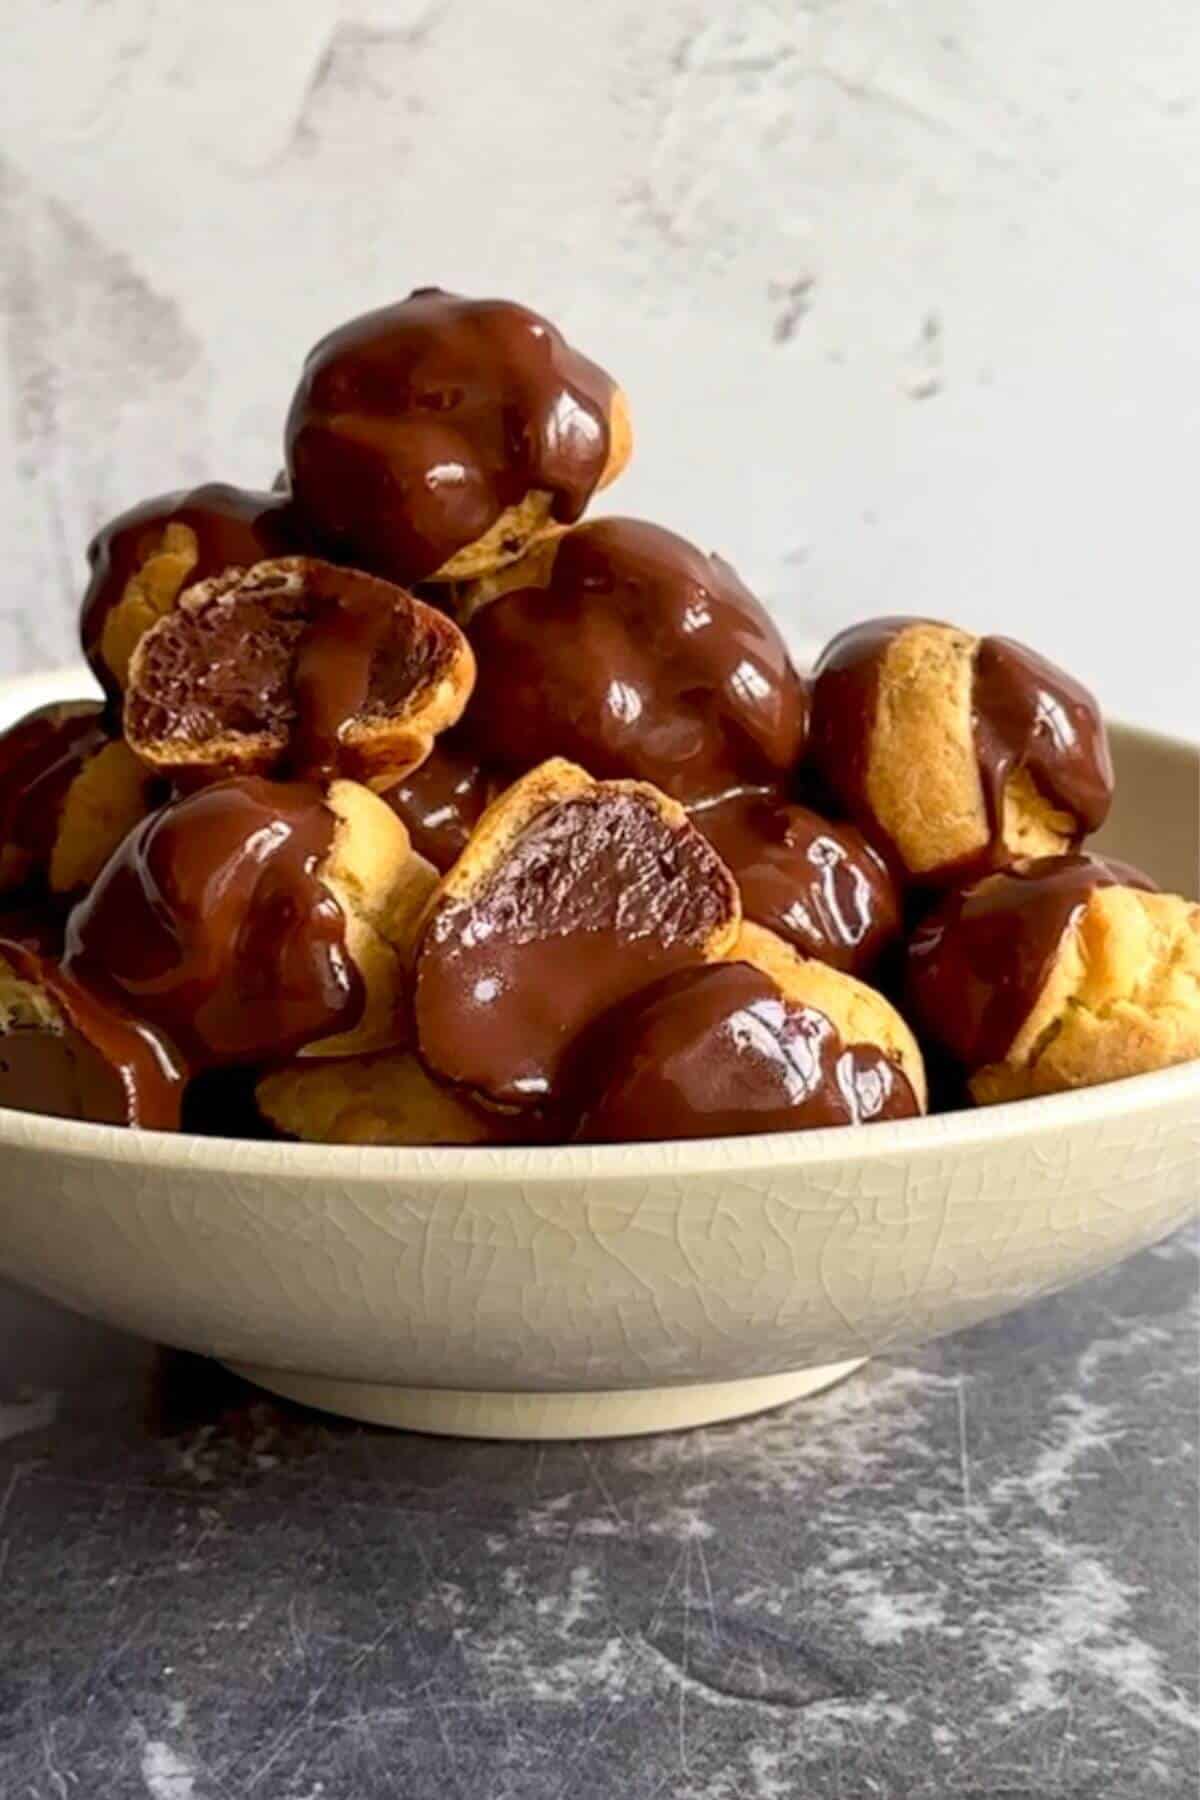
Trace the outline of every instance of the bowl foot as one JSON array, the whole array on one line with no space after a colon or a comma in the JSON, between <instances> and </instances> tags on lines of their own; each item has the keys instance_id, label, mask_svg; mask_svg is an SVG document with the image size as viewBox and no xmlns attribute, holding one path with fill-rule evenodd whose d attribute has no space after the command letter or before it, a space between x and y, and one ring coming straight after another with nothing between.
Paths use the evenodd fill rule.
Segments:
<instances>
[{"instance_id":1,"label":"bowl foot","mask_svg":"<svg viewBox=\"0 0 1200 1800\"><path fill-rule=\"evenodd\" d=\"M858 1359L769 1376L704 1385L567 1393L526 1393L414 1388L339 1380L246 1364L228 1363L234 1372L271 1392L321 1410L370 1423L441 1435L506 1440L593 1439L679 1430L742 1417L819 1393L862 1367L864 1359Z\"/></svg>"}]
</instances>

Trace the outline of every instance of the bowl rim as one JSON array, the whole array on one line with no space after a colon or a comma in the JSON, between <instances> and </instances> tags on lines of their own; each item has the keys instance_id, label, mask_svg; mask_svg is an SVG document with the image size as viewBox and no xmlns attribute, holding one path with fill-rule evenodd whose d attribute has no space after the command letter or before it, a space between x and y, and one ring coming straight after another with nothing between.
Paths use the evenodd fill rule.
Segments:
<instances>
[{"instance_id":1,"label":"bowl rim","mask_svg":"<svg viewBox=\"0 0 1200 1800\"><path fill-rule=\"evenodd\" d=\"M0 1108L0 1149L39 1150L77 1163L127 1165L164 1172L198 1170L217 1176L293 1178L302 1183L331 1180L356 1186L398 1181L486 1182L490 1184L671 1179L692 1174L800 1170L840 1163L875 1163L902 1156L910 1163L992 1143L1014 1143L1077 1132L1110 1120L1181 1111L1191 1100L1200 1155L1200 1064L1198 1060L1082 1090L873 1125L860 1131L837 1126L782 1133L599 1145L337 1145L138 1130ZM94 679L82 663L0 680L0 699L7 702L27 694L71 699L100 694ZM1114 718L1110 727L1164 750L1200 750L1194 740Z\"/></svg>"},{"instance_id":2,"label":"bowl rim","mask_svg":"<svg viewBox=\"0 0 1200 1800\"><path fill-rule=\"evenodd\" d=\"M908 1165L991 1144L1012 1145L1048 1137L1062 1141L1105 1123L1190 1110L1200 1159L1200 1060L1072 1092L850 1129L829 1127L783 1133L601 1145L453 1146L343 1145L217 1137L124 1128L0 1108L0 1154L9 1149L40 1151L76 1163L128 1166L165 1173L202 1171L213 1176L291 1178L303 1185L317 1181L367 1187L392 1182L522 1184L671 1180L694 1174L806 1171L839 1163L868 1164L902 1157Z\"/></svg>"}]
</instances>

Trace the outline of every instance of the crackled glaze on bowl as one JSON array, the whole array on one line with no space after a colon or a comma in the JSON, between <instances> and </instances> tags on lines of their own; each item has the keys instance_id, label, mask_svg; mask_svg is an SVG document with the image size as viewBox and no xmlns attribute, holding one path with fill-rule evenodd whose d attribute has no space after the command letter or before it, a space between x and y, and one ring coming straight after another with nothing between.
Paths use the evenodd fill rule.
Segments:
<instances>
[{"instance_id":1,"label":"crackled glaze on bowl","mask_svg":"<svg viewBox=\"0 0 1200 1800\"><path fill-rule=\"evenodd\" d=\"M0 1111L0 1269L57 1300L126 1329L222 1358L298 1397L361 1416L497 1435L575 1435L696 1423L813 1390L859 1357L960 1328L1099 1270L1170 1231L1194 1209L1200 1178L1200 1063L1102 1088L1012 1106L867 1128L695 1143L581 1148L358 1149L211 1140L134 1133ZM1116 733L1123 796L1105 841L1173 886L1194 890L1200 768L1192 748L1143 733Z\"/></svg>"}]
</instances>

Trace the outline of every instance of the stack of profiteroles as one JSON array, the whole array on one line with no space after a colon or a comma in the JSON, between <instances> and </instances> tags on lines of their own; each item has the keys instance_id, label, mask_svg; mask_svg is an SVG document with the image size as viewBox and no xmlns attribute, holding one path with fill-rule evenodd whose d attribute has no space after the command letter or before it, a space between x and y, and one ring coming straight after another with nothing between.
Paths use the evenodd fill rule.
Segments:
<instances>
[{"instance_id":1,"label":"stack of profiteroles","mask_svg":"<svg viewBox=\"0 0 1200 1800\"><path fill-rule=\"evenodd\" d=\"M631 457L629 408L612 379L527 308L424 289L332 332L308 357L285 427L286 469L269 493L211 485L150 500L104 526L93 543L80 632L104 699L43 707L0 738L0 1104L106 1123L351 1143L530 1144L668 1139L862 1124L1104 1082L1200 1055L1200 908L1083 845L1109 810L1113 771L1097 702L1073 678L1021 644L918 617L875 619L840 634L802 674L771 618L729 565L654 523L584 513Z\"/></svg>"}]
</instances>

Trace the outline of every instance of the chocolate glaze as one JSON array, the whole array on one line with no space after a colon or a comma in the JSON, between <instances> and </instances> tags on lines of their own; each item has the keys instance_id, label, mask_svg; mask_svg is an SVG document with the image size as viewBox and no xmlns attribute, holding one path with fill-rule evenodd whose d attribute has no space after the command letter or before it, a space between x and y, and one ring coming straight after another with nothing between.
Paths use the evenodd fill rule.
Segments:
<instances>
[{"instance_id":1,"label":"chocolate glaze","mask_svg":"<svg viewBox=\"0 0 1200 1800\"><path fill-rule=\"evenodd\" d=\"M917 1028L970 1072L1003 1059L1029 1016L1049 976L1065 933L1098 889L1116 884L1151 889L1154 884L1141 872L1115 860L1082 854L1019 861L1005 870L952 890L916 929L909 943L906 962L906 1002Z\"/></svg>"},{"instance_id":2,"label":"chocolate glaze","mask_svg":"<svg viewBox=\"0 0 1200 1800\"><path fill-rule=\"evenodd\" d=\"M193 1069L286 1056L317 1039L353 1027L365 1003L361 979L345 948L345 915L316 872L332 843L335 822L318 787L245 778L222 782L175 800L147 818L128 836L68 920L65 967L100 992L109 993L167 1033Z\"/></svg>"},{"instance_id":3,"label":"chocolate glaze","mask_svg":"<svg viewBox=\"0 0 1200 1800\"><path fill-rule=\"evenodd\" d=\"M484 810L503 784L480 762L459 732L439 738L425 763L382 795L408 829L413 848L444 874L459 857Z\"/></svg>"},{"instance_id":4,"label":"chocolate glaze","mask_svg":"<svg viewBox=\"0 0 1200 1800\"><path fill-rule=\"evenodd\" d=\"M1093 695L1065 672L1013 640L990 636L978 642L972 692L975 747L991 835L974 868L955 871L963 877L1007 861L1003 840L1003 796L1010 775L1024 768L1047 801L1076 819L1075 844L1102 824L1111 802L1114 778L1102 717ZM835 638L818 661L814 677L811 755L825 785L848 814L899 864L900 860L869 803L867 777L883 659L895 638L908 626L930 622L912 618L881 618L852 627Z\"/></svg>"},{"instance_id":5,"label":"chocolate glaze","mask_svg":"<svg viewBox=\"0 0 1200 1800\"><path fill-rule=\"evenodd\" d=\"M448 665L454 655L455 629L439 616L433 631L434 617L400 588L365 575L310 561L307 586L317 608L298 643L292 681L296 713L288 756L289 768L302 779L325 780L338 770L344 729L360 715L381 717L393 709L402 710L407 697L436 678L441 665Z\"/></svg>"},{"instance_id":6,"label":"chocolate glaze","mask_svg":"<svg viewBox=\"0 0 1200 1800\"><path fill-rule=\"evenodd\" d=\"M262 751L263 769L284 770L300 779L322 781L336 772L354 773L341 744L346 726L356 718L404 717L414 696L448 669L462 646L454 625L390 583L306 557L258 567L244 582L186 601L145 640L140 667L126 697L126 727L137 742L172 741L184 747L203 746L225 738L264 733L275 745Z\"/></svg>"},{"instance_id":7,"label":"chocolate glaze","mask_svg":"<svg viewBox=\"0 0 1200 1800\"><path fill-rule=\"evenodd\" d=\"M87 552L92 571L81 609L81 642L86 658L110 694L115 692L113 677L100 652L106 618L122 596L129 580L161 546L166 526L174 521L189 527L196 539L197 563L186 578L188 586L235 566L243 566L303 549L306 535L297 510L289 494L252 492L220 483L209 483L191 490L180 490L150 499L109 521L94 537Z\"/></svg>"},{"instance_id":8,"label":"chocolate glaze","mask_svg":"<svg viewBox=\"0 0 1200 1800\"><path fill-rule=\"evenodd\" d=\"M1093 695L1072 677L1027 648L1007 638L995 636L980 641L974 669L973 706L976 748L994 842L1002 831L1004 790L1011 772L1024 767L1042 795L1077 821L1076 841L1099 828L1107 816L1113 795L1114 775L1102 716Z\"/></svg>"},{"instance_id":9,"label":"chocolate glaze","mask_svg":"<svg viewBox=\"0 0 1200 1800\"><path fill-rule=\"evenodd\" d=\"M745 916L795 945L801 952L859 977L867 974L900 931L900 898L884 861L852 825L830 823L815 812L768 792L734 794L692 813L693 821L714 846L739 883Z\"/></svg>"},{"instance_id":10,"label":"chocolate glaze","mask_svg":"<svg viewBox=\"0 0 1200 1800\"><path fill-rule=\"evenodd\" d=\"M881 662L893 641L905 627L926 621L896 615L863 622L835 635L820 657L813 672L809 756L831 798L900 866L899 856L875 816L867 795L869 756L877 708Z\"/></svg>"},{"instance_id":11,"label":"chocolate glaze","mask_svg":"<svg viewBox=\"0 0 1200 1800\"><path fill-rule=\"evenodd\" d=\"M558 803L526 828L498 867L467 898L445 900L435 912L419 949L415 998L418 1049L433 1072L503 1104L525 1106L557 1100L564 1057L573 1038L598 1014L664 973L699 959L716 930L729 918L734 904L732 880L704 839L695 830L668 827L654 802L643 794L597 791Z\"/></svg>"},{"instance_id":12,"label":"chocolate glaze","mask_svg":"<svg viewBox=\"0 0 1200 1800\"><path fill-rule=\"evenodd\" d=\"M588 1142L643 1141L747 1134L865 1123L915 1116L920 1110L906 1075L874 1044L845 1045L829 1019L814 1007L787 1002L770 978L746 964L730 962L683 969L632 997L600 1021L582 1040L578 1054L578 1080L594 1097L585 1108L577 1137Z\"/></svg>"},{"instance_id":13,"label":"chocolate glaze","mask_svg":"<svg viewBox=\"0 0 1200 1800\"><path fill-rule=\"evenodd\" d=\"M554 755L568 756L600 778L630 777L649 781L686 803L695 804L740 787L773 784L787 778L805 747L808 694L771 619L729 566L659 527L628 519L607 518L586 523L562 539L546 587L509 591L480 610L469 631L480 667L468 727L485 756L520 771Z\"/></svg>"},{"instance_id":14,"label":"chocolate glaze","mask_svg":"<svg viewBox=\"0 0 1200 1800\"><path fill-rule=\"evenodd\" d=\"M473 300L425 287L405 300L350 321L318 343L309 356L289 413L285 440L289 473L298 502L326 541L355 562L402 582L425 578L492 527L503 511L536 490L551 494L554 518L570 523L580 517L606 466L613 385L607 374L570 348L553 325L521 306L503 300Z\"/></svg>"},{"instance_id":15,"label":"chocolate glaze","mask_svg":"<svg viewBox=\"0 0 1200 1800\"><path fill-rule=\"evenodd\" d=\"M37 870L44 870L49 863L57 838L61 814L69 789L85 764L111 741L104 723L104 707L98 701L58 702L34 711L0 735L0 848L11 847L25 854Z\"/></svg>"},{"instance_id":16,"label":"chocolate glaze","mask_svg":"<svg viewBox=\"0 0 1200 1800\"><path fill-rule=\"evenodd\" d=\"M159 1130L178 1129L185 1080L184 1071L172 1047L149 1026L111 1006L61 968L21 943L0 939L0 957L21 980L41 986L63 1018L60 1032L34 1025L17 1025L0 1033L0 1106L55 1116Z\"/></svg>"}]
</instances>

